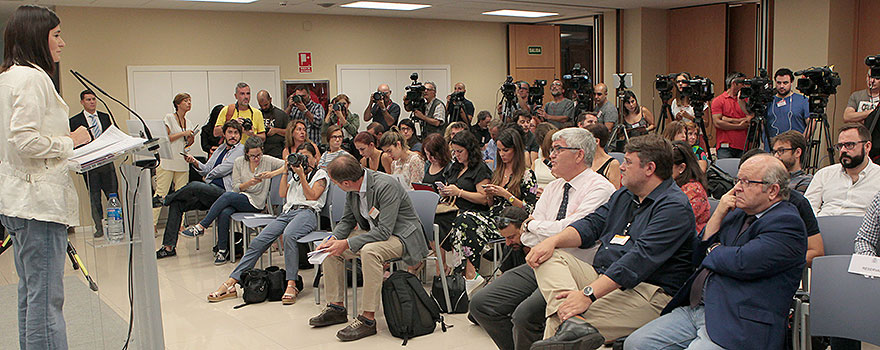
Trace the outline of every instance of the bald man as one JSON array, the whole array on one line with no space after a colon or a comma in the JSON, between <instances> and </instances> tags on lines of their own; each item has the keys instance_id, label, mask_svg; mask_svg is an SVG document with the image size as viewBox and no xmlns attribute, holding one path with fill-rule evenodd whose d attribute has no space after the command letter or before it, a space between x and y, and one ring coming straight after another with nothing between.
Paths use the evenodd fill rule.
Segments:
<instances>
[{"instance_id":1,"label":"bald man","mask_svg":"<svg viewBox=\"0 0 880 350\"><path fill-rule=\"evenodd\" d=\"M603 124L611 131L617 122L618 120L618 112L616 107L608 99L608 88L603 82L598 84L594 85L594 94L595 106L594 110L597 114L598 122Z\"/></svg>"},{"instance_id":2,"label":"bald man","mask_svg":"<svg viewBox=\"0 0 880 350\"><path fill-rule=\"evenodd\" d=\"M257 94L257 101L263 116L263 120L265 125L266 135L266 139L264 145L264 153L272 156L281 159L285 143L286 127L289 121L289 115L279 108L272 104L272 99L268 91L264 90L260 90Z\"/></svg>"},{"instance_id":3,"label":"bald man","mask_svg":"<svg viewBox=\"0 0 880 350\"><path fill-rule=\"evenodd\" d=\"M400 106L393 102L390 97L392 92L388 84L380 84L377 88L377 92L382 94L384 98L378 99L374 99L375 92L369 96L369 103L364 112L364 116L363 117L365 122L376 122L382 125L385 130L387 130L392 126L397 124L400 113Z\"/></svg>"},{"instance_id":4,"label":"bald man","mask_svg":"<svg viewBox=\"0 0 880 350\"><path fill-rule=\"evenodd\" d=\"M451 101L452 94L447 96L448 115L447 119L450 124L457 121L462 121L471 126L475 111L474 104L470 101L463 97L466 92L466 87L463 82L459 82L454 85L454 93L461 93L463 100L456 102Z\"/></svg>"}]
</instances>

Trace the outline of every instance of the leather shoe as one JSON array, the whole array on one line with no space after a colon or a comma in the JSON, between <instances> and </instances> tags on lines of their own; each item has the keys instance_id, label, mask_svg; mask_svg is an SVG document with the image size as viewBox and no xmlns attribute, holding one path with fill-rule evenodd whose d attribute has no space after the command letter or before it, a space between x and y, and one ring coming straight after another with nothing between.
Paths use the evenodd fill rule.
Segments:
<instances>
[{"instance_id":1,"label":"leather shoe","mask_svg":"<svg viewBox=\"0 0 880 350\"><path fill-rule=\"evenodd\" d=\"M344 328L337 332L337 338L343 341L352 341L361 339L373 335L377 334L376 320L371 321L360 315L358 315L355 321ZM367 323L373 323L371 325Z\"/></svg>"},{"instance_id":2,"label":"leather shoe","mask_svg":"<svg viewBox=\"0 0 880 350\"><path fill-rule=\"evenodd\" d=\"M348 321L347 317L347 313L346 309L332 306L328 305L319 315L312 317L309 321L309 325L313 327L323 327L338 324L345 323Z\"/></svg>"},{"instance_id":3,"label":"leather shoe","mask_svg":"<svg viewBox=\"0 0 880 350\"><path fill-rule=\"evenodd\" d=\"M605 339L596 328L591 325L581 316L577 315L563 322L556 331L555 335L547 339L536 342L531 346L531 350L592 350L597 349L604 344Z\"/></svg>"}]
</instances>

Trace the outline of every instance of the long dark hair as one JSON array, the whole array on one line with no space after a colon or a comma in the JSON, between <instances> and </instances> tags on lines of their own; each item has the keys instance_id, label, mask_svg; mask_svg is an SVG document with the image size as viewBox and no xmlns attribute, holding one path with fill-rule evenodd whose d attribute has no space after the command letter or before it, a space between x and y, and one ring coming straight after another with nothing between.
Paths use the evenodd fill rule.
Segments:
<instances>
[{"instance_id":1,"label":"long dark hair","mask_svg":"<svg viewBox=\"0 0 880 350\"><path fill-rule=\"evenodd\" d=\"M497 142L501 144L506 148L512 148L514 153L512 162L509 164L502 162L500 156L496 155L496 167L491 180L492 184L498 185L503 187L509 185L509 187L505 187L514 197L519 197L520 193L521 182L526 168L525 163L524 148L522 139L519 132L509 128L504 130L499 134ZM508 184L503 183L503 175L507 168L511 168L511 174Z\"/></svg>"},{"instance_id":2,"label":"long dark hair","mask_svg":"<svg viewBox=\"0 0 880 350\"><path fill-rule=\"evenodd\" d=\"M640 109L641 107L638 102L638 100L634 92L630 91L632 90L628 90L624 92L623 99L624 106L623 110L624 116L628 116L630 113L628 109L625 105L630 99L634 99L636 101L635 110L633 113L640 113Z\"/></svg>"},{"instance_id":3,"label":"long dark hair","mask_svg":"<svg viewBox=\"0 0 880 350\"><path fill-rule=\"evenodd\" d=\"M426 152L430 152L440 167L445 167L451 162L451 155L448 144L442 134L438 133L429 133L423 142L421 152L424 159L428 159Z\"/></svg>"},{"instance_id":4,"label":"long dark hair","mask_svg":"<svg viewBox=\"0 0 880 350\"><path fill-rule=\"evenodd\" d=\"M465 148L468 154L467 167L472 168L478 166L482 161L482 155L480 151L480 147L472 133L467 130L464 130L457 133L449 143Z\"/></svg>"},{"instance_id":5,"label":"long dark hair","mask_svg":"<svg viewBox=\"0 0 880 350\"><path fill-rule=\"evenodd\" d=\"M682 173L675 176L675 180L679 187L692 181L696 181L702 185L704 189L708 188L706 175L699 166L691 147L682 141L672 141L673 151L673 165L686 164L685 170Z\"/></svg>"},{"instance_id":6,"label":"long dark hair","mask_svg":"<svg viewBox=\"0 0 880 350\"><path fill-rule=\"evenodd\" d=\"M54 76L56 68L48 43L49 32L60 24L60 19L53 11L45 7L33 5L22 5L17 8L8 21L4 33L4 57L1 71L6 72L12 65L21 65L31 67L38 66L50 76Z\"/></svg>"}]
</instances>

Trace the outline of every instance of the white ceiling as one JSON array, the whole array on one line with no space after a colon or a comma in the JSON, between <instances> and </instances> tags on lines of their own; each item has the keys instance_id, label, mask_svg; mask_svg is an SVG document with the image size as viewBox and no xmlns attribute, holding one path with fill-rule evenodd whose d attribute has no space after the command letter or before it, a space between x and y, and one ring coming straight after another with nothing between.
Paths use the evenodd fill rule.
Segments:
<instances>
[{"instance_id":1,"label":"white ceiling","mask_svg":"<svg viewBox=\"0 0 880 350\"><path fill-rule=\"evenodd\" d=\"M234 11L298 13L337 15L370 16L478 21L527 23L564 21L569 23L604 10L645 7L654 8L674 8L722 2L733 2L728 0L533 0L529 1L521 0L383 0L385 1L430 4L431 8L412 11L391 11L342 8L338 6L356 0L261 0L248 4L234 4L169 0L31 0L43 5L132 8ZM481 15L480 13L499 9L507 9L555 12L561 15L535 19ZM1 0L0 7L14 7L24 2L20 0Z\"/></svg>"}]
</instances>

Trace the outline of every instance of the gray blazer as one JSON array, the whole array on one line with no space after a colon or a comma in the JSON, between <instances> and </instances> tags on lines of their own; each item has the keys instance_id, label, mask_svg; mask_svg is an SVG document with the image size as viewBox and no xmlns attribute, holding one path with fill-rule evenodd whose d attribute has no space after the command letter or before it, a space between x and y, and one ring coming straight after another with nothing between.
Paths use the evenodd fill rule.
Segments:
<instances>
[{"instance_id":1,"label":"gray blazer","mask_svg":"<svg viewBox=\"0 0 880 350\"><path fill-rule=\"evenodd\" d=\"M404 249L402 259L407 265L415 265L428 254L428 247L419 218L406 192L397 180L386 174L367 169L365 177L367 192L366 197L370 208L374 207L380 212L376 220L377 225L371 225L360 213L360 197L357 192L348 192L343 216L334 229L333 234L338 239L347 239L356 224L362 228L370 227L368 232L349 239L349 245L352 252L357 252L367 243L389 240L391 235L399 237L403 243Z\"/></svg>"}]
</instances>

